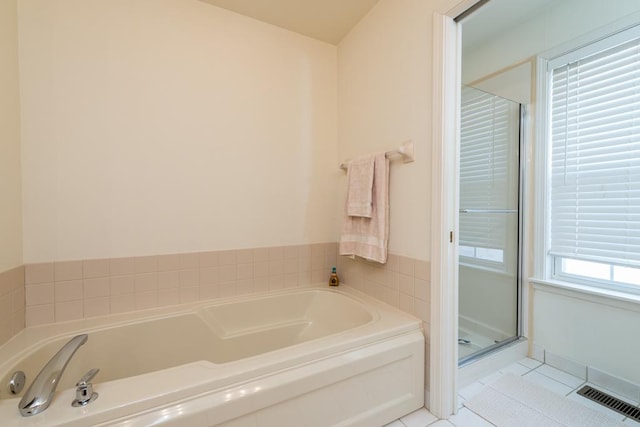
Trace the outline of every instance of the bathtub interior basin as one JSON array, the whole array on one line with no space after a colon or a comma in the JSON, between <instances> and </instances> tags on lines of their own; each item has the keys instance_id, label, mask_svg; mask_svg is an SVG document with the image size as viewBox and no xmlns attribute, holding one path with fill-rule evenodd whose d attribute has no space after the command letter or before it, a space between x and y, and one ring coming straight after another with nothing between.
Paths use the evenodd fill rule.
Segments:
<instances>
[{"instance_id":1,"label":"bathtub interior basin","mask_svg":"<svg viewBox=\"0 0 640 427\"><path fill-rule=\"evenodd\" d=\"M372 321L375 315L357 301L334 292L316 289L235 300L198 306L191 310L164 317L155 317L117 325L80 331L89 335L88 341L77 351L62 377L58 389L73 388L76 382L90 369L99 368L100 372L94 381L103 382L136 376L198 361L206 361L216 364L225 364L356 328ZM13 364L7 362L2 370L2 383L7 384L12 373L20 369L26 373L28 386L43 366L73 335L51 337L15 355ZM0 399L15 398L4 386L0 391Z\"/></svg>"}]
</instances>

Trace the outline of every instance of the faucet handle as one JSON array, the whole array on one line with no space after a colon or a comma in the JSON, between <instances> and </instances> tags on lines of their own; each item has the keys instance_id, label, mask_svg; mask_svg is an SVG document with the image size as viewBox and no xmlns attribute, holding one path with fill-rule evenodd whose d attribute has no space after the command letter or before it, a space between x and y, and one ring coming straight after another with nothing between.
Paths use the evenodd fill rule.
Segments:
<instances>
[{"instance_id":1,"label":"faucet handle","mask_svg":"<svg viewBox=\"0 0 640 427\"><path fill-rule=\"evenodd\" d=\"M79 382L75 385L78 387L82 387L80 386L86 385L96 376L99 371L99 369L98 368L94 368L90 370L78 381Z\"/></svg>"},{"instance_id":2,"label":"faucet handle","mask_svg":"<svg viewBox=\"0 0 640 427\"><path fill-rule=\"evenodd\" d=\"M98 398L98 393L93 392L93 387L90 382L95 376L99 371L99 369L95 368L89 371L80 379L76 385L76 398L72 401L72 406L76 407L80 406L84 406Z\"/></svg>"}]
</instances>

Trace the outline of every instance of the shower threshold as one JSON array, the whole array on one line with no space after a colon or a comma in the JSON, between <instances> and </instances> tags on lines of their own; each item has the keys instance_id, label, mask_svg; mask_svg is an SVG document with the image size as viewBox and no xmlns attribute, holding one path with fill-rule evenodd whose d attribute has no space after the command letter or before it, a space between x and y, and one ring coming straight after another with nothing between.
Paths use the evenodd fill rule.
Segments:
<instances>
[{"instance_id":1,"label":"shower threshold","mask_svg":"<svg viewBox=\"0 0 640 427\"><path fill-rule=\"evenodd\" d=\"M493 353L507 346L520 340L520 337L515 336L485 346L474 344L472 338L470 344L458 344L459 356L458 367L463 367L472 363L478 360L489 356ZM465 337L463 339L469 339Z\"/></svg>"}]
</instances>

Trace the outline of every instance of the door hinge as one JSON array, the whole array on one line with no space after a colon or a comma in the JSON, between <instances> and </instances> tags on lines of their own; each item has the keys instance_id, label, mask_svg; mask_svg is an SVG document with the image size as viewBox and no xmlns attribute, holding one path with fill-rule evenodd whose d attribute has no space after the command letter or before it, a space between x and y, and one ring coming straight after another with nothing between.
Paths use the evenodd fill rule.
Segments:
<instances>
[{"instance_id":1,"label":"door hinge","mask_svg":"<svg viewBox=\"0 0 640 427\"><path fill-rule=\"evenodd\" d=\"M450 239L450 243L453 243L453 231L450 231L449 237Z\"/></svg>"}]
</instances>

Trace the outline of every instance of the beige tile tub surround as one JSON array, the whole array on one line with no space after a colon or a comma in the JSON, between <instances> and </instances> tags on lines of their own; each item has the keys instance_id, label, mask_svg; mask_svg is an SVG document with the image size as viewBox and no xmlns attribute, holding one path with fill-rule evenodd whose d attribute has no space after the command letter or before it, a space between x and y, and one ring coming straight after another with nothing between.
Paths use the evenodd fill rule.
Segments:
<instances>
[{"instance_id":1,"label":"beige tile tub surround","mask_svg":"<svg viewBox=\"0 0 640 427\"><path fill-rule=\"evenodd\" d=\"M5 342L20 331L25 327L25 270L23 265L0 273L0 344Z\"/></svg>"},{"instance_id":2,"label":"beige tile tub surround","mask_svg":"<svg viewBox=\"0 0 640 427\"><path fill-rule=\"evenodd\" d=\"M178 254L106 259L83 260L28 264L24 268L26 299L26 325L31 326L190 302L200 300L239 295L276 289L300 286L328 281L332 265L337 265L337 243L321 243L319 244Z\"/></svg>"},{"instance_id":3,"label":"beige tile tub surround","mask_svg":"<svg viewBox=\"0 0 640 427\"><path fill-rule=\"evenodd\" d=\"M345 283L382 301L420 318L423 322L430 323L430 266L429 262L401 256L390 254L387 263L383 265L377 263L369 262L359 258L353 259L346 257L339 257L338 264L340 278Z\"/></svg>"}]
</instances>

